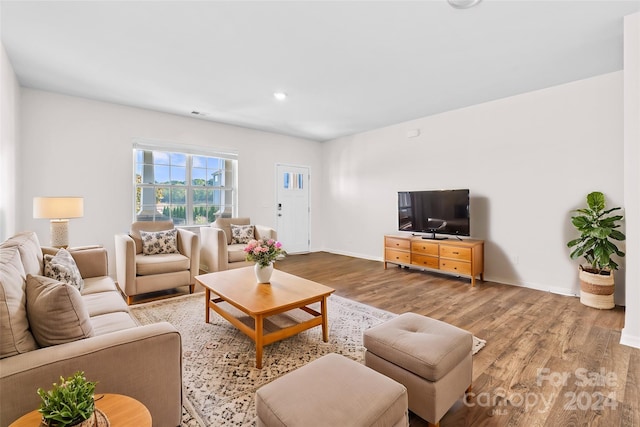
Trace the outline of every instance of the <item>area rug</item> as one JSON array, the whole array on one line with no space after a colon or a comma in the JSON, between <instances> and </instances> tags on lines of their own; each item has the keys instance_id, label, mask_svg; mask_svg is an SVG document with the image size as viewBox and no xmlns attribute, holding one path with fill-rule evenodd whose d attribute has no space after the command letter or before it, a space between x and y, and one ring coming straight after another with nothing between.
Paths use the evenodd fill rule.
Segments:
<instances>
[{"instance_id":1,"label":"area rug","mask_svg":"<svg viewBox=\"0 0 640 427\"><path fill-rule=\"evenodd\" d=\"M328 299L329 342L323 342L321 328L317 327L282 341L271 344L264 348L262 369L255 368L255 347L253 341L212 310L209 324L204 322L204 293L199 293L138 305L131 307L132 314L143 324L167 321L176 327L182 336L183 358L183 383L184 391L183 426L193 427L222 426L254 426L256 422L254 399L256 390L261 386L328 353L339 353L363 364L364 348L362 344L362 331L397 315L335 295ZM265 330L292 319L283 314L272 320L272 324L265 326ZM484 346L485 342L474 337L474 354Z\"/></svg>"}]
</instances>

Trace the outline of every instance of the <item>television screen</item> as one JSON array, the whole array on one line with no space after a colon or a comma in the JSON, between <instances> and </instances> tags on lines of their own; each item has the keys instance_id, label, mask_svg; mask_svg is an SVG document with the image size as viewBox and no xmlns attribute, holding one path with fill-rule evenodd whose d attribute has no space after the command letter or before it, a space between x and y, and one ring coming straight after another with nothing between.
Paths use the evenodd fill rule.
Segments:
<instances>
[{"instance_id":1,"label":"television screen","mask_svg":"<svg viewBox=\"0 0 640 427\"><path fill-rule=\"evenodd\" d=\"M435 234L444 234L470 236L469 195L469 189L454 190L414 191L398 192L398 212L399 230L420 233L431 233L435 239Z\"/></svg>"}]
</instances>

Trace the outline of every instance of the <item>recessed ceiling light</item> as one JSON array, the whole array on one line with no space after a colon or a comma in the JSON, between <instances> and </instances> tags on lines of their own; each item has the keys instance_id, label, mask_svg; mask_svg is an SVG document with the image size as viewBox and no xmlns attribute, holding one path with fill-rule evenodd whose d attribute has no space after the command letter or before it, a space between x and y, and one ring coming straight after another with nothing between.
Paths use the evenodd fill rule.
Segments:
<instances>
[{"instance_id":1,"label":"recessed ceiling light","mask_svg":"<svg viewBox=\"0 0 640 427\"><path fill-rule=\"evenodd\" d=\"M466 9L475 6L481 2L481 0L447 0L450 5L455 8L462 9Z\"/></svg>"},{"instance_id":2,"label":"recessed ceiling light","mask_svg":"<svg viewBox=\"0 0 640 427\"><path fill-rule=\"evenodd\" d=\"M288 96L287 93L283 92L274 92L273 94L274 98L280 101L281 101L285 100Z\"/></svg>"}]
</instances>

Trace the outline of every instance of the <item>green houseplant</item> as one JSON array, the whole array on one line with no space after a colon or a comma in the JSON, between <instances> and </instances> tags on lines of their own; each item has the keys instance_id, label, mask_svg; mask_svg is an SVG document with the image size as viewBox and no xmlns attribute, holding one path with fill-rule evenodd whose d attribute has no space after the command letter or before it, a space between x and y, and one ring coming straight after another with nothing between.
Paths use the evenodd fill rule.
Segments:
<instances>
[{"instance_id":1,"label":"green houseplant","mask_svg":"<svg viewBox=\"0 0 640 427\"><path fill-rule=\"evenodd\" d=\"M613 308L614 277L613 273L619 266L611 256L616 255L622 258L625 254L615 245L614 241L625 241L625 236L619 229L623 215L613 215L612 212L622 209L618 207L607 209L603 193L595 191L588 194L586 198L587 204L586 208L575 210L576 215L572 216L571 221L581 236L570 241L566 244L571 250L570 256L573 260L584 256L587 265L580 265L581 300L583 304L597 308Z\"/></svg>"},{"instance_id":2,"label":"green houseplant","mask_svg":"<svg viewBox=\"0 0 640 427\"><path fill-rule=\"evenodd\" d=\"M43 423L52 427L61 427L77 425L89 419L94 413L95 409L94 394L96 383L87 380L82 371L78 371L66 379L60 376L60 383L54 383L52 390L46 391L40 388L36 391L41 398L41 404L39 411L42 415Z\"/></svg>"}]
</instances>

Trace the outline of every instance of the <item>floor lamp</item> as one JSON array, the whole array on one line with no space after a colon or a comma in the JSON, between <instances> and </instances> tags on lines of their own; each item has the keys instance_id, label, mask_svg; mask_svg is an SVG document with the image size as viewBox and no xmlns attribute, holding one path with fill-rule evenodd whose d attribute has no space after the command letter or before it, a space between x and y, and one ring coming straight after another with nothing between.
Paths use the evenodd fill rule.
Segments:
<instances>
[{"instance_id":1,"label":"floor lamp","mask_svg":"<svg viewBox=\"0 0 640 427\"><path fill-rule=\"evenodd\" d=\"M68 247L68 219L83 217L84 201L82 197L34 197L33 202L33 218L41 218L50 219L51 246L59 248L64 248Z\"/></svg>"}]
</instances>

